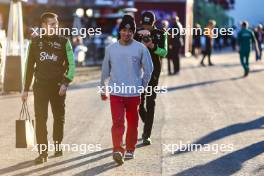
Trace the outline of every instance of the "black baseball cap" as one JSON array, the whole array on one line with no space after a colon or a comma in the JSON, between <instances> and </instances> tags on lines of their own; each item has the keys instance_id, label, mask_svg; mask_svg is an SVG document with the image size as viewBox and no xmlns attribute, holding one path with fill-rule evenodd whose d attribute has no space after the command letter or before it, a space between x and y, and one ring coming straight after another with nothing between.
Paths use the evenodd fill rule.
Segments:
<instances>
[{"instance_id":1,"label":"black baseball cap","mask_svg":"<svg viewBox=\"0 0 264 176\"><path fill-rule=\"evenodd\" d=\"M130 29L134 32L132 33L135 33L136 27L135 21L133 17L129 15L124 15L122 19L122 22L120 23L119 30L120 32L123 28Z\"/></svg>"},{"instance_id":2,"label":"black baseball cap","mask_svg":"<svg viewBox=\"0 0 264 176\"><path fill-rule=\"evenodd\" d=\"M142 25L149 25L153 26L156 19L155 18L155 14L151 11L145 11L141 16Z\"/></svg>"}]
</instances>

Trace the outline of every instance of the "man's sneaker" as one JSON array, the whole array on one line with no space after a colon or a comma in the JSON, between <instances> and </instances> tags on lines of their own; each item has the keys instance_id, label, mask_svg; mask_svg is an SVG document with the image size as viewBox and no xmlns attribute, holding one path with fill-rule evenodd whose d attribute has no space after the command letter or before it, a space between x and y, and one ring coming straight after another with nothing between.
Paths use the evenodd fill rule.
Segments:
<instances>
[{"instance_id":1,"label":"man's sneaker","mask_svg":"<svg viewBox=\"0 0 264 176\"><path fill-rule=\"evenodd\" d=\"M57 140L54 141L55 151L53 156L55 157L59 157L63 155L63 152L61 148L61 141L55 141Z\"/></svg>"},{"instance_id":2,"label":"man's sneaker","mask_svg":"<svg viewBox=\"0 0 264 176\"><path fill-rule=\"evenodd\" d=\"M200 65L204 67L205 67L205 66L204 62L201 62Z\"/></svg>"},{"instance_id":3,"label":"man's sneaker","mask_svg":"<svg viewBox=\"0 0 264 176\"><path fill-rule=\"evenodd\" d=\"M117 164L122 165L124 162L123 154L120 152L114 152L113 155L113 159Z\"/></svg>"},{"instance_id":4,"label":"man's sneaker","mask_svg":"<svg viewBox=\"0 0 264 176\"><path fill-rule=\"evenodd\" d=\"M249 70L246 70L244 74L244 77L247 77L249 73Z\"/></svg>"},{"instance_id":5,"label":"man's sneaker","mask_svg":"<svg viewBox=\"0 0 264 176\"><path fill-rule=\"evenodd\" d=\"M146 145L151 145L152 143L150 138L143 138L143 144Z\"/></svg>"},{"instance_id":6,"label":"man's sneaker","mask_svg":"<svg viewBox=\"0 0 264 176\"><path fill-rule=\"evenodd\" d=\"M35 164L44 164L42 163L47 162L48 158L48 155L44 154L46 155L42 154L40 155L34 160L35 162Z\"/></svg>"},{"instance_id":7,"label":"man's sneaker","mask_svg":"<svg viewBox=\"0 0 264 176\"><path fill-rule=\"evenodd\" d=\"M61 151L55 151L54 156L54 157L58 157L63 156L63 152Z\"/></svg>"},{"instance_id":8,"label":"man's sneaker","mask_svg":"<svg viewBox=\"0 0 264 176\"><path fill-rule=\"evenodd\" d=\"M133 151L127 151L125 154L125 159L129 160L130 159L134 159L135 157L135 155Z\"/></svg>"}]
</instances>

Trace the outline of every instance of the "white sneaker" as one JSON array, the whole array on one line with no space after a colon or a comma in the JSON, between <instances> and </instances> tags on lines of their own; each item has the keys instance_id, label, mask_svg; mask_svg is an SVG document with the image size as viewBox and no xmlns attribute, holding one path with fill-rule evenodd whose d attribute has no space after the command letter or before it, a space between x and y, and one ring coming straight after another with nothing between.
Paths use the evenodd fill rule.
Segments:
<instances>
[{"instance_id":1,"label":"white sneaker","mask_svg":"<svg viewBox=\"0 0 264 176\"><path fill-rule=\"evenodd\" d=\"M125 154L125 159L134 159L135 157L135 155L133 151L127 151Z\"/></svg>"}]
</instances>

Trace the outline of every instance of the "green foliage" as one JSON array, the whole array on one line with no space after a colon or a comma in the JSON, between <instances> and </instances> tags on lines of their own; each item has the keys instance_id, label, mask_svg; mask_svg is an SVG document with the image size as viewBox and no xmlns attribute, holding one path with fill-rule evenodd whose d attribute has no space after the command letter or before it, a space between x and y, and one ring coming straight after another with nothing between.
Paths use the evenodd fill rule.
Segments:
<instances>
[{"instance_id":1,"label":"green foliage","mask_svg":"<svg viewBox=\"0 0 264 176\"><path fill-rule=\"evenodd\" d=\"M227 15L225 10L220 6L213 3L209 3L204 1L205 0L195 0L194 3L194 24L198 23L203 27L205 27L207 24L208 20L213 19L216 21L218 27L227 27L229 23L230 19L231 18Z\"/></svg>"}]
</instances>

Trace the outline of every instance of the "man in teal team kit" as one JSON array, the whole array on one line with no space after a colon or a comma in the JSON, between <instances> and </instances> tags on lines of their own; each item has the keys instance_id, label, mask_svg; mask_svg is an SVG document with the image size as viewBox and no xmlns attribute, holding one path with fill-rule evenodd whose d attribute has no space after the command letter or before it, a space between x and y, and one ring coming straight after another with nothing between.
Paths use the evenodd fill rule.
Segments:
<instances>
[{"instance_id":1,"label":"man in teal team kit","mask_svg":"<svg viewBox=\"0 0 264 176\"><path fill-rule=\"evenodd\" d=\"M249 67L249 57L251 49L251 46L254 41L255 43L257 48L256 49L259 54L258 44L257 46L257 41L253 32L249 29L248 28L249 25L247 21L243 21L241 27L242 29L239 31L238 36L239 51L241 64L243 66L244 70L244 77L248 76L250 70Z\"/></svg>"},{"instance_id":2,"label":"man in teal team kit","mask_svg":"<svg viewBox=\"0 0 264 176\"><path fill-rule=\"evenodd\" d=\"M57 15L53 13L44 13L41 17L42 28L47 30L48 34L44 36L37 36L33 38L30 44L29 49L25 72L25 78L24 91L22 95L22 101L26 101L28 96L28 92L32 81L33 73L35 78L33 87L34 99L34 106L36 125L36 137L38 146L39 156L35 160L36 165L47 161L48 155L47 127L48 109L48 105L50 102L54 119L53 128L53 138L55 146L55 151L54 156L62 156L62 152L59 146L63 138L65 115L65 105L66 91L69 83L73 80L75 69L74 57L73 54L72 47L69 40L62 36L55 34L51 34L52 29L56 29L58 25Z\"/></svg>"}]
</instances>

